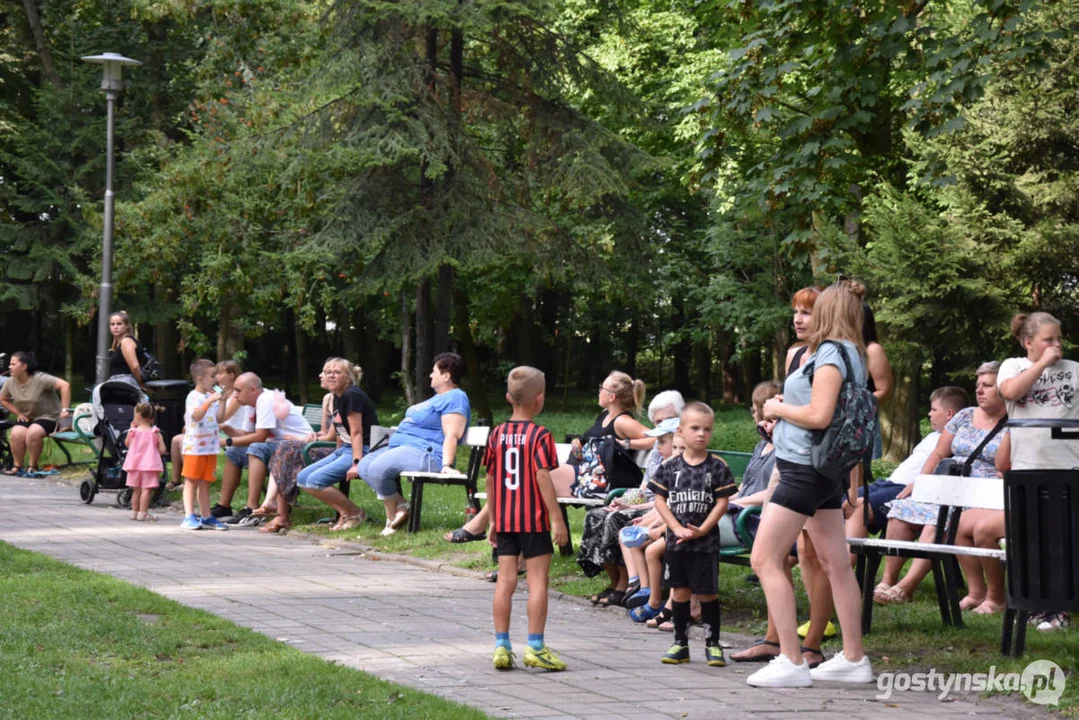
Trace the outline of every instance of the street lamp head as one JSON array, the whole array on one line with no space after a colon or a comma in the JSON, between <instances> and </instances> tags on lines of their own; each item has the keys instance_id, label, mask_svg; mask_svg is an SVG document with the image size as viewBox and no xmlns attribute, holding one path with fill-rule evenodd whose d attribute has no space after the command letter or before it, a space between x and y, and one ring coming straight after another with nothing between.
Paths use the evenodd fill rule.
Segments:
<instances>
[{"instance_id":1,"label":"street lamp head","mask_svg":"<svg viewBox=\"0 0 1079 720\"><path fill-rule=\"evenodd\" d=\"M142 62L125 57L117 53L106 52L100 55L92 56L85 56L80 59L86 62L96 64L103 64L104 69L101 90L119 92L122 88L121 74L123 66L140 66Z\"/></svg>"}]
</instances>

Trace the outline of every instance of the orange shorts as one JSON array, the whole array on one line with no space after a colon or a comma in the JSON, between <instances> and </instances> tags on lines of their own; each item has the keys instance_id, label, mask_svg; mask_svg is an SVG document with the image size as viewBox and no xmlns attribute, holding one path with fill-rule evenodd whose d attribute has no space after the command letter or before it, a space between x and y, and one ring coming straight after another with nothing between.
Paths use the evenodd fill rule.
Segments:
<instances>
[{"instance_id":1,"label":"orange shorts","mask_svg":"<svg viewBox=\"0 0 1079 720\"><path fill-rule=\"evenodd\" d=\"M183 455L183 461L182 476L186 479L211 483L216 481L217 455Z\"/></svg>"}]
</instances>

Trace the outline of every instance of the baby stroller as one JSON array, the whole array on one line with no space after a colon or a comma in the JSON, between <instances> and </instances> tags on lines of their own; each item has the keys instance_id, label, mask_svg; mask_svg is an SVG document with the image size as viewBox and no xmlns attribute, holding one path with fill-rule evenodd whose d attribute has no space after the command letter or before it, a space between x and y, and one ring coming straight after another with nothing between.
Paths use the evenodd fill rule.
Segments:
<instances>
[{"instance_id":1,"label":"baby stroller","mask_svg":"<svg viewBox=\"0 0 1079 720\"><path fill-rule=\"evenodd\" d=\"M93 416L95 421L94 434L101 438L102 443L96 467L91 470L91 477L80 484L80 499L87 504L92 503L95 496L101 490L118 491L116 504L123 508L130 508L132 492L126 485L126 473L122 468L127 452L125 440L133 419L135 406L146 399L141 389L131 381L118 379L104 381L94 388L92 394ZM164 482L162 482L152 496L151 507L160 507L168 503ZM163 464L168 462L163 456Z\"/></svg>"}]
</instances>

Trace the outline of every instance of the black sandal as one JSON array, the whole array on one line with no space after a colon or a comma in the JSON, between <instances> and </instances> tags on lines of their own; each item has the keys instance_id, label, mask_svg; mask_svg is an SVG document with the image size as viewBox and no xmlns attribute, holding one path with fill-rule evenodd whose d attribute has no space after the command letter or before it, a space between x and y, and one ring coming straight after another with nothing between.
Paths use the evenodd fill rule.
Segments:
<instances>
[{"instance_id":1,"label":"black sandal","mask_svg":"<svg viewBox=\"0 0 1079 720\"><path fill-rule=\"evenodd\" d=\"M443 536L444 540L451 543L463 543L486 540L486 533L475 534L462 527L458 528L450 533Z\"/></svg>"},{"instance_id":2,"label":"black sandal","mask_svg":"<svg viewBox=\"0 0 1079 720\"><path fill-rule=\"evenodd\" d=\"M597 605L606 600L612 593L616 592L614 586L609 586L591 597L590 600L593 605Z\"/></svg>"},{"instance_id":3,"label":"black sandal","mask_svg":"<svg viewBox=\"0 0 1079 720\"><path fill-rule=\"evenodd\" d=\"M820 656L820 660L815 662L809 662L809 668L813 669L824 663L825 657L820 649L815 649L804 646L800 646L800 651L803 655L806 653L811 653Z\"/></svg>"},{"instance_id":4,"label":"black sandal","mask_svg":"<svg viewBox=\"0 0 1079 720\"><path fill-rule=\"evenodd\" d=\"M767 640L762 638L753 643L748 649L760 646L767 646L776 648L777 652L774 654L760 654L749 657L736 657L732 654L731 658L734 662L745 663L764 663L769 662L779 655L778 651L780 647L779 643Z\"/></svg>"},{"instance_id":5,"label":"black sandal","mask_svg":"<svg viewBox=\"0 0 1079 720\"><path fill-rule=\"evenodd\" d=\"M597 603L599 606L606 607L621 607L625 597L624 591L614 590L611 593Z\"/></svg>"},{"instance_id":6,"label":"black sandal","mask_svg":"<svg viewBox=\"0 0 1079 720\"><path fill-rule=\"evenodd\" d=\"M672 612L668 607L663 606L655 617L645 622L646 627L658 629L660 625L672 619Z\"/></svg>"}]
</instances>

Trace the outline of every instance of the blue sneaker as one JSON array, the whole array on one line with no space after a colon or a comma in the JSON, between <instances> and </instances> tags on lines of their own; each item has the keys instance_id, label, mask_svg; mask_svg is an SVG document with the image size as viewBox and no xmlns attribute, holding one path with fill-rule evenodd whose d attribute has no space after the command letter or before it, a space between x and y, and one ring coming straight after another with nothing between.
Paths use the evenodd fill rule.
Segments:
<instances>
[{"instance_id":1,"label":"blue sneaker","mask_svg":"<svg viewBox=\"0 0 1079 720\"><path fill-rule=\"evenodd\" d=\"M649 604L644 604L629 611L629 616L635 623L643 623L656 617L660 614L662 608L652 608Z\"/></svg>"},{"instance_id":2,"label":"blue sneaker","mask_svg":"<svg viewBox=\"0 0 1079 720\"><path fill-rule=\"evenodd\" d=\"M197 516L193 514L185 516L185 517L181 524L181 529L194 530L201 530L203 526Z\"/></svg>"},{"instance_id":3,"label":"blue sneaker","mask_svg":"<svg viewBox=\"0 0 1079 720\"><path fill-rule=\"evenodd\" d=\"M648 603L650 598L651 592L650 588L646 587L642 587L632 594L626 597L624 601L624 606L630 609L639 607Z\"/></svg>"},{"instance_id":4,"label":"blue sneaker","mask_svg":"<svg viewBox=\"0 0 1079 720\"><path fill-rule=\"evenodd\" d=\"M229 527L213 515L201 518L201 527L205 529L210 529L214 530L225 531L229 529Z\"/></svg>"}]
</instances>

